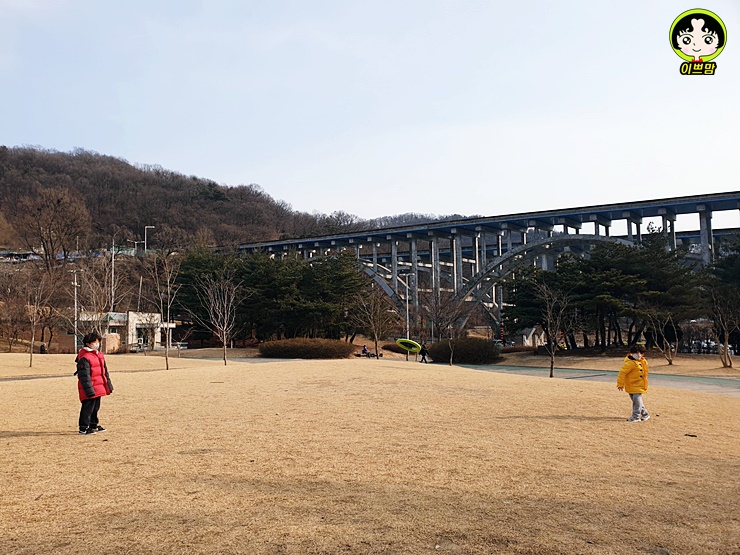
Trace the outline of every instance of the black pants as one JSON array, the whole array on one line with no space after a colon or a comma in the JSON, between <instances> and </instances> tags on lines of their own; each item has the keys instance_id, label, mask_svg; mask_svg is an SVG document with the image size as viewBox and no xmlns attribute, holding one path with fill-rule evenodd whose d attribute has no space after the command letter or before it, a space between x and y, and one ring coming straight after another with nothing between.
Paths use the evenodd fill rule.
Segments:
<instances>
[{"instance_id":1,"label":"black pants","mask_svg":"<svg viewBox=\"0 0 740 555\"><path fill-rule=\"evenodd\" d=\"M98 413L100 406L101 397L97 397L92 399L86 399L82 401L79 419L79 429L83 431L89 428L96 428L99 424Z\"/></svg>"}]
</instances>

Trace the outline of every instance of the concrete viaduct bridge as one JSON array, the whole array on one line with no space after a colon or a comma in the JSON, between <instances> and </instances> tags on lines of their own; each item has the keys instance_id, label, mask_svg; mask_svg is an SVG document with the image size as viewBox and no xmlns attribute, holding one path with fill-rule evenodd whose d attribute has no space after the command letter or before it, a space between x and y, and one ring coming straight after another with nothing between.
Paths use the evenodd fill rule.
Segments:
<instances>
[{"instance_id":1,"label":"concrete viaduct bridge","mask_svg":"<svg viewBox=\"0 0 740 555\"><path fill-rule=\"evenodd\" d=\"M276 256L300 256L307 259L352 249L367 271L403 311L407 302L414 307L427 303L433 293L438 300L442 292L455 299L480 303L494 322L500 322L503 293L502 283L520 264L532 264L544 269L552 269L558 256L566 252L585 254L597 244L606 242L639 243L648 220L660 227L672 249L682 244L689 245L690 252L704 264L710 264L721 240L740 231L736 228L716 230L712 226L713 214L720 212L733 212L736 218L740 207L740 192L732 192L583 207L488 217L483 217L362 231L337 235L255 243L240 245L240 252L263 252ZM676 231L676 220L693 218L693 231Z\"/></svg>"}]
</instances>

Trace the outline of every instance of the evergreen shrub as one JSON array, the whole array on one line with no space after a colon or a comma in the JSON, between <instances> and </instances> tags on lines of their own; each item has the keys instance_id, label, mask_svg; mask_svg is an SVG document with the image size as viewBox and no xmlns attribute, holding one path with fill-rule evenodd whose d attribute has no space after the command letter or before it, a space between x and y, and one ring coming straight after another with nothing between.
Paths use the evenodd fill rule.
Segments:
<instances>
[{"instance_id":1,"label":"evergreen shrub","mask_svg":"<svg viewBox=\"0 0 740 555\"><path fill-rule=\"evenodd\" d=\"M267 358L282 358L321 359L338 359L347 358L355 352L355 346L350 343L344 341L323 339L296 338L283 340L264 342L259 345L259 351L261 356Z\"/></svg>"},{"instance_id":2,"label":"evergreen shrub","mask_svg":"<svg viewBox=\"0 0 740 555\"><path fill-rule=\"evenodd\" d=\"M500 349L495 343L488 339L480 338L462 338L452 340L453 354L452 360L453 364L489 364L497 361L500 357ZM450 345L448 340L444 339L437 343L431 344L428 348L430 358L435 362L450 362Z\"/></svg>"}]
</instances>

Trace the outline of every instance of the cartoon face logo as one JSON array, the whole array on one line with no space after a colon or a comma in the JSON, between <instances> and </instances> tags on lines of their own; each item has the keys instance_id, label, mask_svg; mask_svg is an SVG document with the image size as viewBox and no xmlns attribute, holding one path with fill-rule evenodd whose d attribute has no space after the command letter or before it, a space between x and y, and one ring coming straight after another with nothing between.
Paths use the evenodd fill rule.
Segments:
<instances>
[{"instance_id":1,"label":"cartoon face logo","mask_svg":"<svg viewBox=\"0 0 740 555\"><path fill-rule=\"evenodd\" d=\"M674 21L670 30L670 37L671 45L678 56L687 61L696 63L709 61L717 57L724 48L726 41L726 29L721 19L715 14L707 10L695 9L681 13Z\"/></svg>"}]
</instances>

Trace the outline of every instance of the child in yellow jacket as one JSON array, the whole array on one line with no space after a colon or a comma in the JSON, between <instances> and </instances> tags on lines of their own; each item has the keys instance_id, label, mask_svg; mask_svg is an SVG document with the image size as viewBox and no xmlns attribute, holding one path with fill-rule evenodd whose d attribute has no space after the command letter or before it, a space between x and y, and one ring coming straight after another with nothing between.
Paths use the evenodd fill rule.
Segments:
<instances>
[{"instance_id":1,"label":"child in yellow jacket","mask_svg":"<svg viewBox=\"0 0 740 555\"><path fill-rule=\"evenodd\" d=\"M648 420L650 416L643 403L642 395L647 392L648 386L648 367L647 360L643 358L644 347L636 345L630 348L629 354L626 358L617 378L617 387L619 391L625 390L629 394L632 401L633 408L632 415L627 420L627 422L638 422Z\"/></svg>"}]
</instances>

